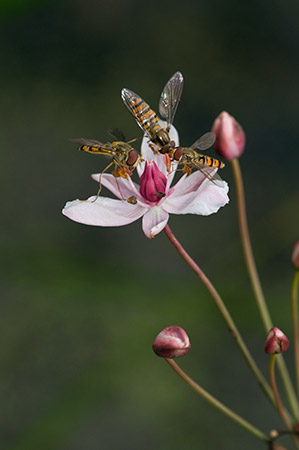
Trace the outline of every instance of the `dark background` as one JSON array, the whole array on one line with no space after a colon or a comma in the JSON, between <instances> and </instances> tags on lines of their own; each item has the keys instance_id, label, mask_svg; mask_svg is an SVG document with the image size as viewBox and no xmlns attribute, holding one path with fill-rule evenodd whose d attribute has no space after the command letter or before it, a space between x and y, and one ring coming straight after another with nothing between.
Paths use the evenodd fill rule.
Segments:
<instances>
[{"instance_id":1,"label":"dark background","mask_svg":"<svg viewBox=\"0 0 299 450\"><path fill-rule=\"evenodd\" d=\"M298 142L299 80L298 48L298 1L152 1L122 0L18 1L0 2L1 95L0 122L1 168L1 265L0 360L1 448L12 450L142 450L263 449L264 445L232 423L194 394L151 350L153 338L165 326L176 324L186 328L192 343L192 351L178 363L208 390L266 432L281 425L247 368L209 296L169 243L163 232L152 241L143 236L141 221L121 228L96 228L73 223L61 215L65 201L96 194L97 186L90 178L90 174L104 169L107 160L78 152L68 138L80 136L107 141L107 128L115 126L123 129L129 138L140 136L140 131L120 99L120 88L127 87L137 92L155 109L165 82L178 69L184 74L185 87L175 120L183 144L189 145L210 128L217 115L225 109L242 124L247 136L247 148L240 161L244 177L250 228L258 266L274 322L291 337L290 312L290 288L293 272L290 262L291 249L299 234ZM262 352L265 336L245 269L239 238L231 167L228 163L221 176L230 183L230 204L211 217L171 216L170 227L215 284L231 312L251 350L267 376L268 357Z\"/></svg>"}]
</instances>

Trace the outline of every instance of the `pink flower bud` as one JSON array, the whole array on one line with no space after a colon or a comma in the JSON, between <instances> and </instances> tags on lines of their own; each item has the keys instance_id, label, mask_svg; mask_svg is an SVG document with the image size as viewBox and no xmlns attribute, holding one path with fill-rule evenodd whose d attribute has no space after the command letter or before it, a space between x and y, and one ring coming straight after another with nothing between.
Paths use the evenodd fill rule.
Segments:
<instances>
[{"instance_id":1,"label":"pink flower bud","mask_svg":"<svg viewBox=\"0 0 299 450\"><path fill-rule=\"evenodd\" d=\"M212 127L212 131L216 134L216 140L214 146L215 151L222 157L230 161L241 156L244 150L246 139L245 134L241 126L234 118L224 111L216 119Z\"/></svg>"},{"instance_id":2,"label":"pink flower bud","mask_svg":"<svg viewBox=\"0 0 299 450\"><path fill-rule=\"evenodd\" d=\"M139 182L140 186L140 193L146 201L153 203L158 203L165 194L167 180L165 175L160 171L154 161L146 161L144 171L140 178Z\"/></svg>"},{"instance_id":3,"label":"pink flower bud","mask_svg":"<svg viewBox=\"0 0 299 450\"><path fill-rule=\"evenodd\" d=\"M190 350L191 346L188 335L181 327L177 326L170 326L163 329L156 337L153 344L153 349L156 354L161 357L166 358L173 358L183 356Z\"/></svg>"},{"instance_id":4,"label":"pink flower bud","mask_svg":"<svg viewBox=\"0 0 299 450\"><path fill-rule=\"evenodd\" d=\"M264 349L266 353L271 354L276 354L285 352L289 347L289 341L287 337L285 335L279 328L275 327L274 327L269 331L265 344Z\"/></svg>"},{"instance_id":5,"label":"pink flower bud","mask_svg":"<svg viewBox=\"0 0 299 450\"><path fill-rule=\"evenodd\" d=\"M292 254L292 262L296 270L299 270L299 241L297 241L293 247Z\"/></svg>"},{"instance_id":6,"label":"pink flower bud","mask_svg":"<svg viewBox=\"0 0 299 450\"><path fill-rule=\"evenodd\" d=\"M269 450L287 450L286 448L282 446L278 443L274 442L271 442L269 448Z\"/></svg>"}]
</instances>

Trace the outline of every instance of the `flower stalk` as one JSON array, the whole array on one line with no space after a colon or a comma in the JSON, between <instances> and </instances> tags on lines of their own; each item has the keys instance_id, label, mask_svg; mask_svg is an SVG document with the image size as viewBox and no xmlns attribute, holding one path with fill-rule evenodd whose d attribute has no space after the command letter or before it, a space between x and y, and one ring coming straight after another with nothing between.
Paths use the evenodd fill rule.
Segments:
<instances>
[{"instance_id":1,"label":"flower stalk","mask_svg":"<svg viewBox=\"0 0 299 450\"><path fill-rule=\"evenodd\" d=\"M270 441L269 437L253 425L240 416L218 400L204 389L191 378L171 359L165 359L166 361L179 376L197 393L203 398L220 411L239 425L244 428L249 432L259 439L265 442L269 443Z\"/></svg>"},{"instance_id":2,"label":"flower stalk","mask_svg":"<svg viewBox=\"0 0 299 450\"><path fill-rule=\"evenodd\" d=\"M164 230L169 240L175 247L179 253L200 279L212 297L218 309L226 323L229 330L236 342L242 354L255 376L265 394L274 405L275 403L273 394L269 385L263 376L249 351L240 334L230 314L217 291L211 282L200 268L185 250L176 238L167 224Z\"/></svg>"},{"instance_id":3,"label":"flower stalk","mask_svg":"<svg viewBox=\"0 0 299 450\"><path fill-rule=\"evenodd\" d=\"M263 292L259 278L252 249L249 233L245 203L245 198L244 189L241 171L238 159L234 158L231 162L236 186L237 200L237 204L239 223L241 237L245 259L249 275L251 281L257 304L262 320L266 333L273 327L273 325ZM281 376L284 384L288 399L294 415L299 421L299 407L296 401L296 397L288 371L282 356L280 356L277 361Z\"/></svg>"},{"instance_id":4,"label":"flower stalk","mask_svg":"<svg viewBox=\"0 0 299 450\"><path fill-rule=\"evenodd\" d=\"M283 421L287 428L290 432L293 439L294 444L297 450L299 449L299 440L297 435L293 433L293 430L292 425L285 412L285 410L282 404L282 403L277 386L275 374L275 364L277 356L277 354L272 354L270 358L269 365L269 372L270 382L273 392L275 398L276 406L277 409Z\"/></svg>"},{"instance_id":5,"label":"flower stalk","mask_svg":"<svg viewBox=\"0 0 299 450\"><path fill-rule=\"evenodd\" d=\"M292 287L292 313L293 327L294 353L295 371L296 375L297 391L299 396L299 341L298 318L298 292L299 274L299 270L297 269L294 276Z\"/></svg>"},{"instance_id":6,"label":"flower stalk","mask_svg":"<svg viewBox=\"0 0 299 450\"><path fill-rule=\"evenodd\" d=\"M272 354L270 357L269 366L269 374L270 382L273 392L275 399L276 406L279 413L288 430L292 430L292 427L289 421L284 412L284 410L278 390L275 375L275 370L276 354Z\"/></svg>"}]
</instances>

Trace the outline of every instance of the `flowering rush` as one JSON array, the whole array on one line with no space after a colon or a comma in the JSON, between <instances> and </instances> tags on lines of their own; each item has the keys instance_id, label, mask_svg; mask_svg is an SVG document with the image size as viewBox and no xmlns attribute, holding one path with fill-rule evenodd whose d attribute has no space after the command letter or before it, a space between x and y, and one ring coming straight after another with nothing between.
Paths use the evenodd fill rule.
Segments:
<instances>
[{"instance_id":1,"label":"flowering rush","mask_svg":"<svg viewBox=\"0 0 299 450\"><path fill-rule=\"evenodd\" d=\"M114 199L100 196L93 196L85 200L76 200L67 202L62 212L66 216L72 220L83 224L95 226L120 226L129 224L142 217L142 227L145 234L148 238L152 238L163 230L169 220L169 214L186 214L209 215L216 212L229 201L228 194L228 186L225 181L215 184L208 179L198 170L190 175L184 174L172 188L171 186L176 170L173 162L170 171L163 155L154 153L150 147L148 137L144 137L142 142L141 153L143 161L137 167L139 178L139 184L133 182L130 176L126 178L116 178L111 174L93 174L92 178L111 191L118 199ZM172 125L169 136L178 144L178 135L176 130Z\"/></svg>"}]
</instances>

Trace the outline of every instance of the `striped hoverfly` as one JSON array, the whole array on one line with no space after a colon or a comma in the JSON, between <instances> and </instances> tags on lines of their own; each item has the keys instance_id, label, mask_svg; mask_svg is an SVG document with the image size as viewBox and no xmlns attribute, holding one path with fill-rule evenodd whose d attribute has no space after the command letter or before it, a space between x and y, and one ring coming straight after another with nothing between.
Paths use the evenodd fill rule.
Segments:
<instances>
[{"instance_id":1,"label":"striped hoverfly","mask_svg":"<svg viewBox=\"0 0 299 450\"><path fill-rule=\"evenodd\" d=\"M183 173L190 174L193 168L198 170L204 174L208 179L219 186L223 186L221 177L216 173L216 169L221 169L226 165L221 161L211 157L200 154L195 150L199 150L203 151L209 148L214 144L216 136L214 132L207 132L198 139L189 147L174 146L176 145L172 140L169 145L165 146L160 149L160 153L166 155L169 159L168 166L170 170L171 162L175 162L180 165L183 164Z\"/></svg>"},{"instance_id":2,"label":"striped hoverfly","mask_svg":"<svg viewBox=\"0 0 299 450\"><path fill-rule=\"evenodd\" d=\"M161 94L159 105L159 112L161 117L167 121L167 128L163 128L159 123L159 120L156 114L142 98L129 89L124 88L121 93L122 100L133 116L138 124L152 142L160 148L171 143L171 139L169 133L170 128L173 122L177 107L180 100L183 88L183 77L180 72L176 72L167 82Z\"/></svg>"},{"instance_id":3,"label":"striped hoverfly","mask_svg":"<svg viewBox=\"0 0 299 450\"><path fill-rule=\"evenodd\" d=\"M121 177L125 178L132 175L132 173L142 159L137 151L129 144L136 140L134 139L126 143L123 134L119 129L110 129L108 131L110 135L116 139L120 139L111 142L103 143L96 140L92 140L83 138L71 139L71 141L81 144L78 148L78 150L97 155L104 155L112 158L112 160L101 173L99 182L100 186L97 196L99 196L101 189L101 175L109 169L114 163L114 169L111 174L116 178L117 185L118 185L117 178ZM134 204L134 199L128 199L127 202ZM122 198L123 198L122 194L118 186L118 188Z\"/></svg>"},{"instance_id":4,"label":"striped hoverfly","mask_svg":"<svg viewBox=\"0 0 299 450\"><path fill-rule=\"evenodd\" d=\"M176 146L175 142L170 138L169 131L174 119L175 114L180 100L183 88L183 77L180 72L176 72L167 82L160 96L159 109L160 116L167 122L167 127L163 129L160 125L156 114L144 100L136 94L128 89L122 89L122 99L125 104L134 117L137 123L153 143L159 147L159 153L166 155L166 164L170 172L172 162L184 165L182 169L184 173L190 174L193 168L199 170L211 181L222 186L221 179L214 169L224 168L224 163L214 158L199 154L196 150L205 150L211 147L215 141L215 134L211 132L205 134L201 137L190 147L184 147Z\"/></svg>"}]
</instances>

